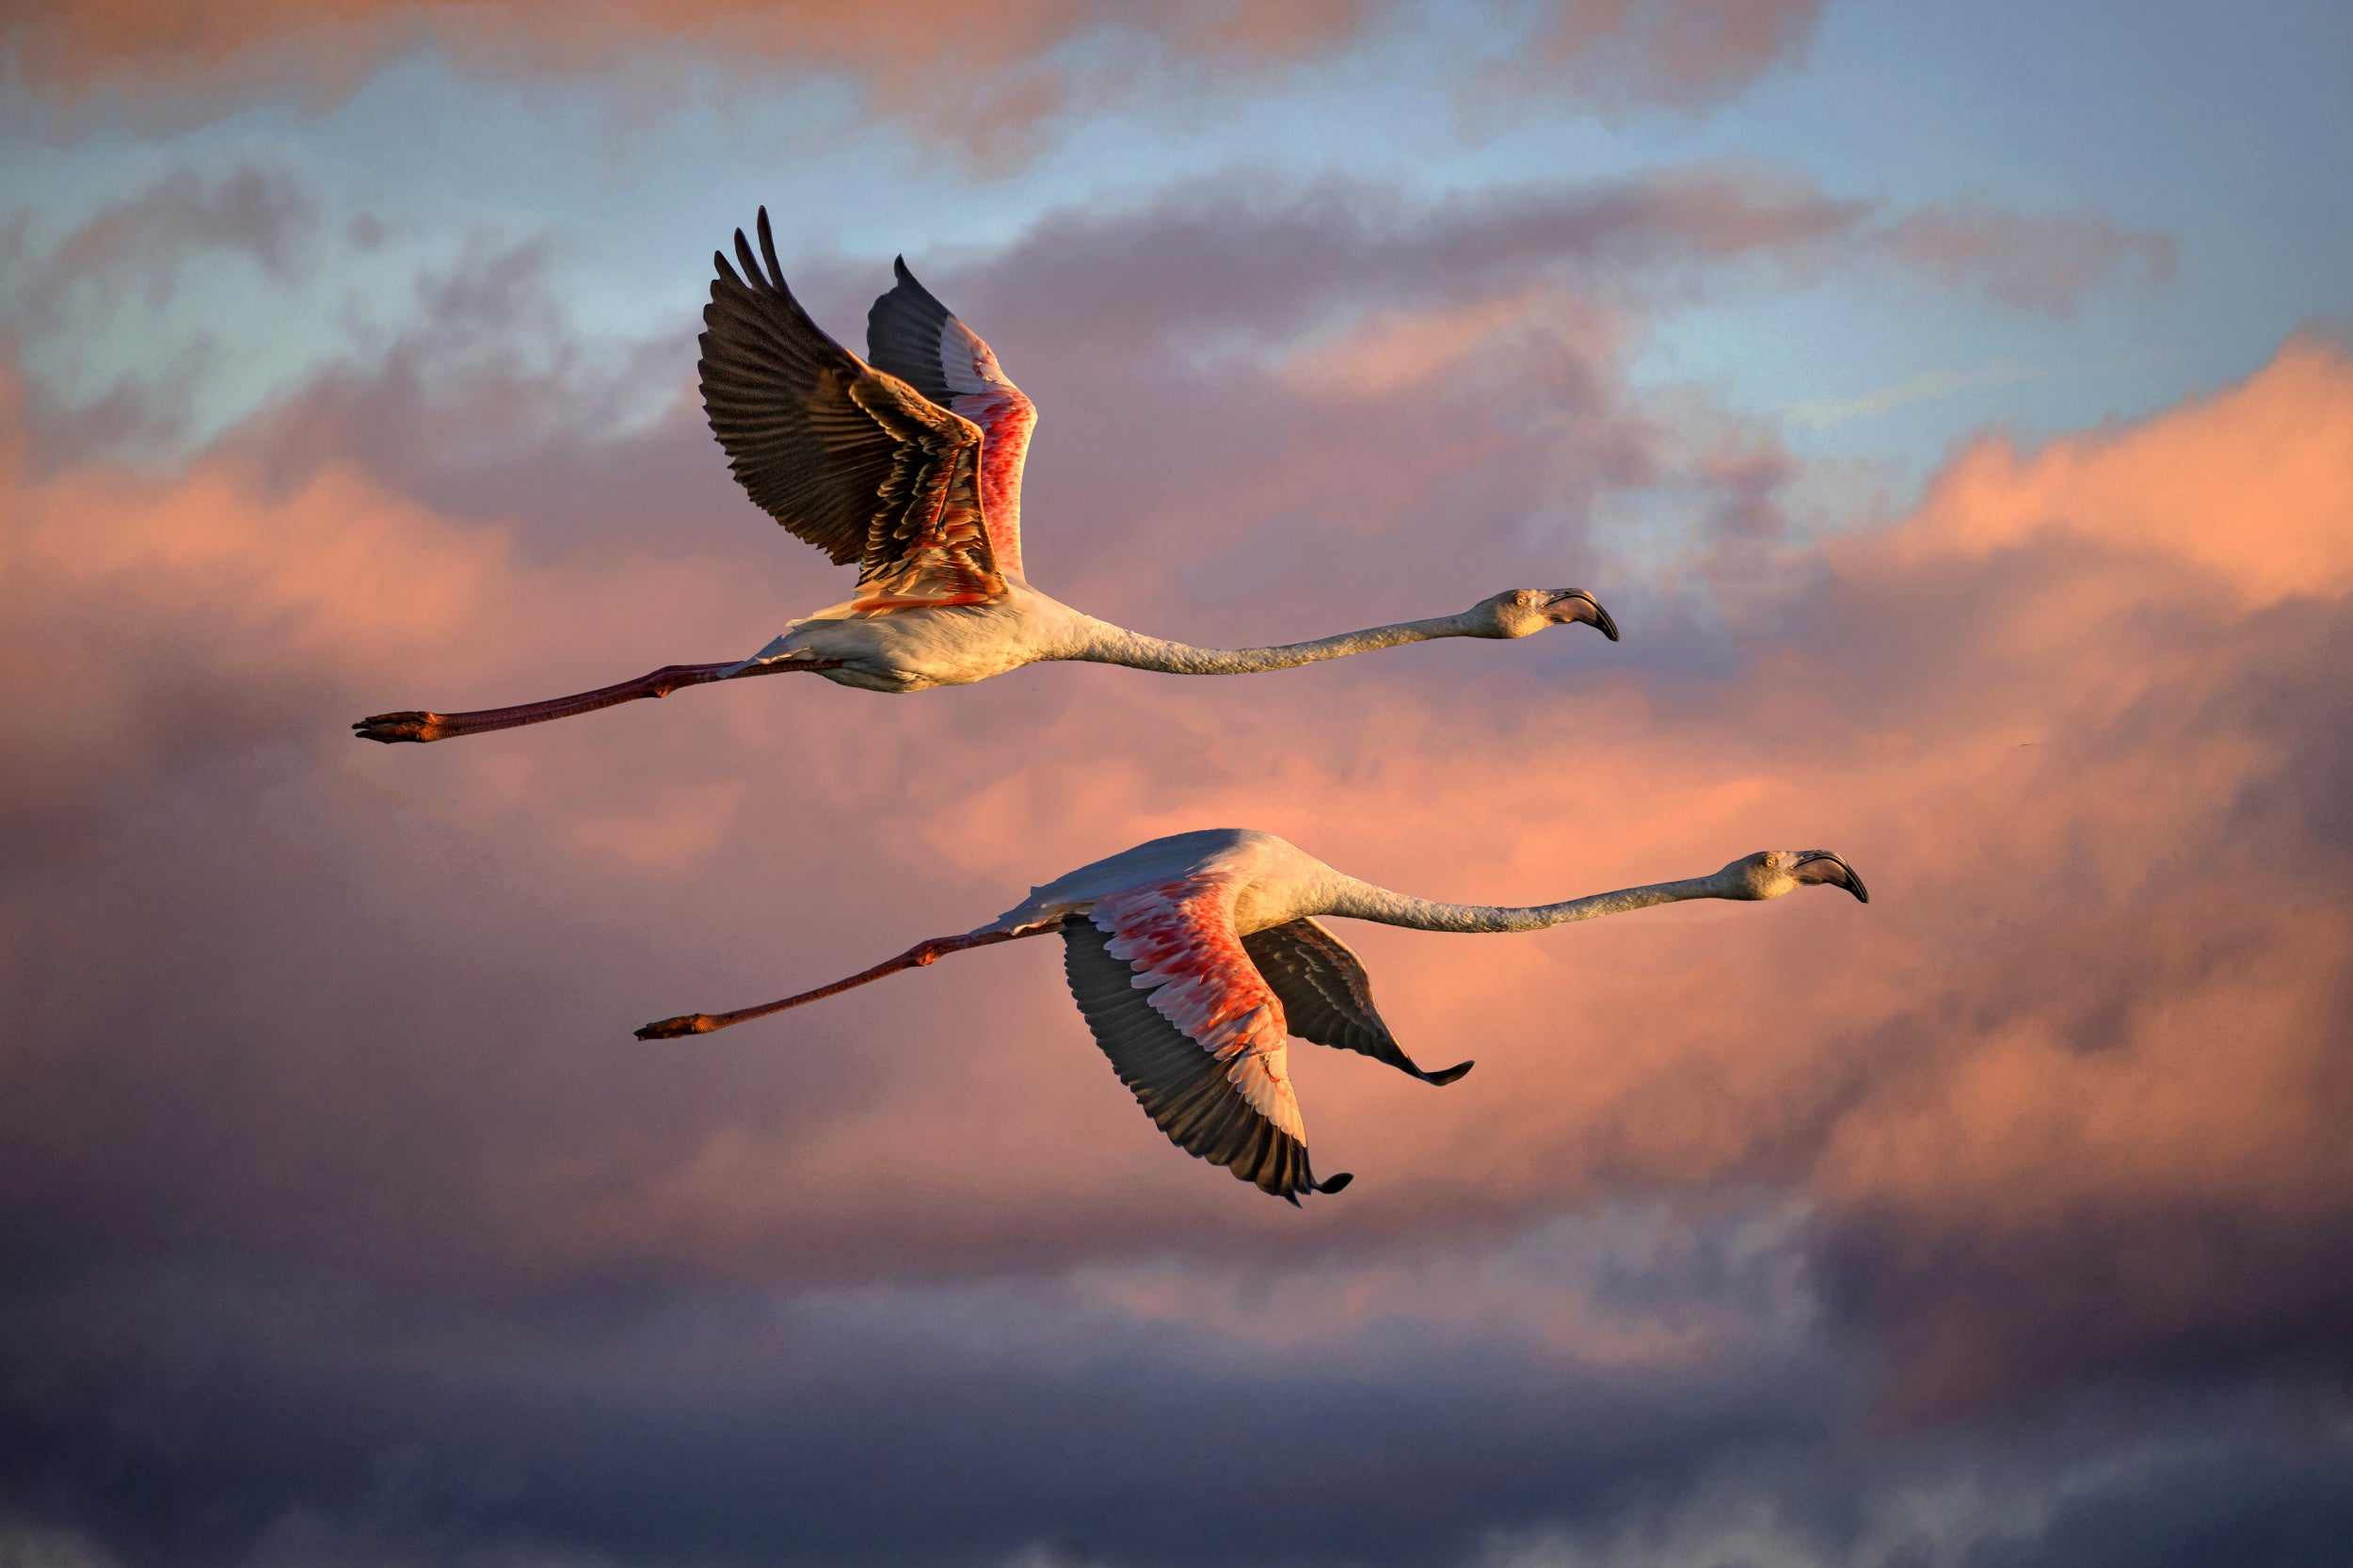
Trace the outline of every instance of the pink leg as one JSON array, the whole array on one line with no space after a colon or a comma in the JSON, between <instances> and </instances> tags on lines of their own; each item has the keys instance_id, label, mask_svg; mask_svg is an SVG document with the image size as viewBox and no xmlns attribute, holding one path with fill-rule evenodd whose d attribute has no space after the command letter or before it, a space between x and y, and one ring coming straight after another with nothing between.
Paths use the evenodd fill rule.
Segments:
<instances>
[{"instance_id":1,"label":"pink leg","mask_svg":"<svg viewBox=\"0 0 2353 1568\"><path fill-rule=\"evenodd\" d=\"M421 743L529 725L592 712L639 698L660 698L678 689L719 680L731 664L666 666L636 680L570 696L505 708L447 714L419 711L403 711L372 715L352 726L359 738L388 744L406 742ZM740 676L839 667L829 664L793 662L749 666Z\"/></svg>"},{"instance_id":2,"label":"pink leg","mask_svg":"<svg viewBox=\"0 0 2353 1568\"><path fill-rule=\"evenodd\" d=\"M942 956L978 947L1056 932L1060 925L1050 922L1024 929L1001 930L930 939L893 958L840 981L776 1001L717 1015L698 1014L677 1016L651 1023L635 1031L638 1039L665 1039L703 1033L827 998L908 968L927 966Z\"/></svg>"}]
</instances>

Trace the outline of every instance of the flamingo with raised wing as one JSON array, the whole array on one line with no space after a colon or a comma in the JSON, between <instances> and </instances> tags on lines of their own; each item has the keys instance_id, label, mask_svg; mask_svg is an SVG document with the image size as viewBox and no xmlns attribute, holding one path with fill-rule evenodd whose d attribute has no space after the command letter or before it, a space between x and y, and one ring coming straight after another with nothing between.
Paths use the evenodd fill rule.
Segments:
<instances>
[{"instance_id":1,"label":"flamingo with raised wing","mask_svg":"<svg viewBox=\"0 0 2353 1568\"><path fill-rule=\"evenodd\" d=\"M1148 1115L1177 1146L1296 1205L1302 1193L1337 1192L1352 1176L1315 1179L1286 1057L1289 1035L1369 1055L1434 1085L1458 1080L1473 1063L1426 1072L1402 1049L1374 1006L1362 962L1314 917L1336 916L1445 933L1525 932L1689 899L1769 900L1811 884L1840 887L1867 903L1864 881L1841 856L1827 851L1759 851L1705 875L1524 908L1437 903L1390 891L1339 872L1270 833L1211 828L1151 840L1048 882L997 920L963 936L935 938L847 979L767 1004L718 1015L694 1014L657 1021L635 1032L642 1040L700 1034L826 998L960 951L1060 931L1069 988L1096 1040Z\"/></svg>"},{"instance_id":2,"label":"flamingo with raised wing","mask_svg":"<svg viewBox=\"0 0 2353 1568\"><path fill-rule=\"evenodd\" d=\"M1024 575L1019 529L1019 486L1035 412L984 343L897 263L897 284L875 301L868 319L869 363L841 347L814 324L785 285L764 207L758 216L759 258L739 229L734 238L741 272L719 254L701 341L700 383L711 425L750 499L795 535L859 571L856 597L799 620L747 660L662 668L636 680L567 697L501 709L448 713L403 710L356 721L360 737L386 743L424 742L545 722L718 680L804 670L853 687L897 694L973 682L1041 661L1087 661L1186 675L1239 674L1285 668L1417 641L1449 637L1519 638L1561 623L1582 622L1617 640L1611 616L1584 590L1507 590L1464 612L1278 647L1215 650L1143 635L1085 616L1030 586Z\"/></svg>"}]
</instances>

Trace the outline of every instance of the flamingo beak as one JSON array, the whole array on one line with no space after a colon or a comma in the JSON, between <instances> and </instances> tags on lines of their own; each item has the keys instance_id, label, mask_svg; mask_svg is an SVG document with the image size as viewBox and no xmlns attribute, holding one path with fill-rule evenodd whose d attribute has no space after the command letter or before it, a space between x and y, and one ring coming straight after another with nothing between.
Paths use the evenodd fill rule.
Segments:
<instances>
[{"instance_id":1,"label":"flamingo beak","mask_svg":"<svg viewBox=\"0 0 2353 1568\"><path fill-rule=\"evenodd\" d=\"M1800 856L1792 872L1797 881L1807 884L1826 884L1840 887L1850 892L1859 902L1869 903L1869 895L1863 880L1842 857L1833 852L1814 851Z\"/></svg>"},{"instance_id":2,"label":"flamingo beak","mask_svg":"<svg viewBox=\"0 0 2353 1568\"><path fill-rule=\"evenodd\" d=\"M1613 643L1620 640L1619 629L1611 616L1590 594L1582 590L1561 590L1553 593L1548 607L1557 610L1567 608L1571 619L1593 626Z\"/></svg>"}]
</instances>

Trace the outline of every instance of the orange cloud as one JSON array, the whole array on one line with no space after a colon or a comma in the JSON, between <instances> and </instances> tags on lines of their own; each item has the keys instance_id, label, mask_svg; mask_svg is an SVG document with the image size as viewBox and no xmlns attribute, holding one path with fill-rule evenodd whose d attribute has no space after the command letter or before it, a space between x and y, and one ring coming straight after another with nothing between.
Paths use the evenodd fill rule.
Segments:
<instances>
[{"instance_id":1,"label":"orange cloud","mask_svg":"<svg viewBox=\"0 0 2353 1568\"><path fill-rule=\"evenodd\" d=\"M2332 418L2343 391L2345 352L2327 339L2293 339L2261 376L2129 427L2054 443L2041 452L2022 453L2004 441L1977 442L1941 477L1906 539L1908 549L1978 558L2024 547L2041 532L2132 553L2157 552L2190 564L2237 603L2254 608L2297 596L2339 597L2353 587L2353 429Z\"/></svg>"},{"instance_id":2,"label":"orange cloud","mask_svg":"<svg viewBox=\"0 0 2353 1568\"><path fill-rule=\"evenodd\" d=\"M1056 54L1082 40L1128 74L1154 59L1232 72L1331 56L1403 12L1386 0L1292 0L1247 6L1229 0L1167 0L1138 9L1086 0L1020 0L982 8L920 0L855 7L701 0L684 6L645 0L490 5L472 0L74 0L22 11L7 24L6 46L27 83L65 103L99 93L224 97L291 89L312 98L339 98L388 58L428 40L473 70L559 73L648 65L649 50L728 66L846 74L866 85L877 108L986 147L1060 109L1077 88L1104 90L1103 66L1077 67ZM1705 102L1726 94L1803 46L1819 0L1777 0L1766 7L1714 0L1615 0L1607 6L1562 0L1541 8L1542 51L1577 88L1616 102Z\"/></svg>"}]
</instances>

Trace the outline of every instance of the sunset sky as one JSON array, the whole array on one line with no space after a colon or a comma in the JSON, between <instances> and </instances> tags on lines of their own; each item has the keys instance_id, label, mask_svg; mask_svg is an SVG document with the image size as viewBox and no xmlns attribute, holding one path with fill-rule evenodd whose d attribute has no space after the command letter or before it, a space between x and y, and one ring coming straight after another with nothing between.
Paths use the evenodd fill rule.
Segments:
<instances>
[{"instance_id":1,"label":"sunset sky","mask_svg":"<svg viewBox=\"0 0 2353 1568\"><path fill-rule=\"evenodd\" d=\"M0 1556L4 1568L2199 1568L2353 1562L2353 8L2325 0L1862 4L1860 0L1007 0L994 7L735 0L20 0L0 9ZM913 697L767 680L427 748L357 744L349 721L389 708L485 708L747 653L851 584L734 487L693 386L711 254L765 204L794 288L850 346L901 252L1039 405L1023 513L1030 576L1046 592L1142 632L1231 647L1450 612L1512 585L1590 588L1625 632L1426 646L1238 680L1056 664ZM1680 906L1535 935L1466 938L1344 923L1406 1048L1480 1070L1438 1090L1342 1051L1291 1049L1317 1168L1357 1180L1294 1211L1171 1148L1091 1044L1048 941L988 950L712 1039L639 1044L642 1021L778 997L990 919L1056 874L1159 833L1262 827L1352 873L1428 897L1525 904L1705 872L1765 846L1838 850L1873 896Z\"/></svg>"}]
</instances>

